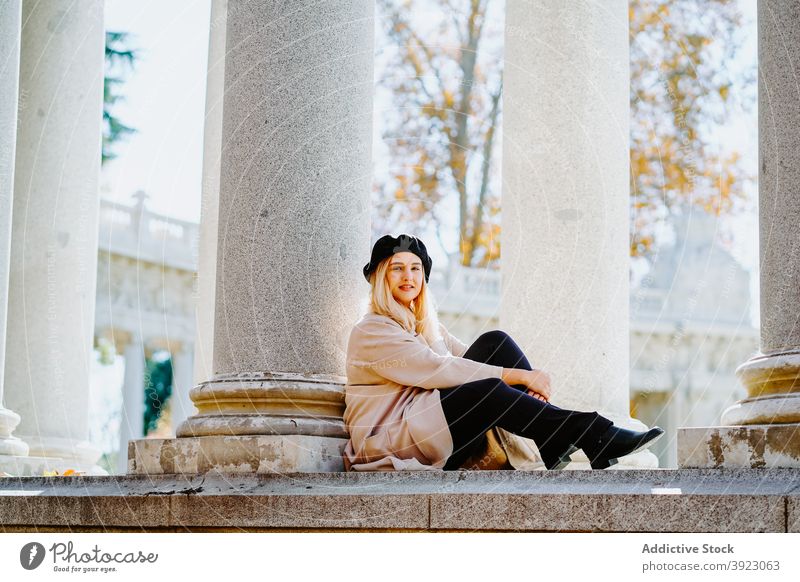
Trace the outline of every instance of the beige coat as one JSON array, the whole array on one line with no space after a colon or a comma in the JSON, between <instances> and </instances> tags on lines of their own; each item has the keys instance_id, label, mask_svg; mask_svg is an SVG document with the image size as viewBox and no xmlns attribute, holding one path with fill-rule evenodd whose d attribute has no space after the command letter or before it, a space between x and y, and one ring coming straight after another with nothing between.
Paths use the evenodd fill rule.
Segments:
<instances>
[{"instance_id":1,"label":"beige coat","mask_svg":"<svg viewBox=\"0 0 800 582\"><path fill-rule=\"evenodd\" d=\"M502 377L501 367L461 358L469 347L453 336L440 324L441 339L430 346L422 335L413 335L389 317L368 312L354 327L349 338L347 350L344 422L350 434L344 453L346 471L402 470L440 470L453 452L453 442L440 401L440 388L446 388L481 379ZM495 428L514 468L537 461L533 442Z\"/></svg>"}]
</instances>

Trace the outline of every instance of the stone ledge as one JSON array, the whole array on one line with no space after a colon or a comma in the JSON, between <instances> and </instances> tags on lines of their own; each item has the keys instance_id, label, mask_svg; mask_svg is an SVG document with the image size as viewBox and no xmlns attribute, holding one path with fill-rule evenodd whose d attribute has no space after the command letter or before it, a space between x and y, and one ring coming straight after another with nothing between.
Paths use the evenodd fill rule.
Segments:
<instances>
[{"instance_id":1,"label":"stone ledge","mask_svg":"<svg viewBox=\"0 0 800 582\"><path fill-rule=\"evenodd\" d=\"M287 435L224 435L155 439L141 439L128 441L128 475L185 475L189 477L211 471L245 474L264 474L304 472L344 472L343 453L347 440L333 437L291 434Z\"/></svg>"},{"instance_id":2,"label":"stone ledge","mask_svg":"<svg viewBox=\"0 0 800 582\"><path fill-rule=\"evenodd\" d=\"M795 423L783 424L701 427L679 428L677 432L677 448L678 466L684 468L773 468L777 467L792 468L800 468L800 423Z\"/></svg>"},{"instance_id":3,"label":"stone ledge","mask_svg":"<svg viewBox=\"0 0 800 582\"><path fill-rule=\"evenodd\" d=\"M361 473L309 473L246 475L213 472L194 476L25 477L0 479L0 521L3 531L513 531L713 532L800 532L800 469L658 469L609 471L433 471Z\"/></svg>"}]
</instances>

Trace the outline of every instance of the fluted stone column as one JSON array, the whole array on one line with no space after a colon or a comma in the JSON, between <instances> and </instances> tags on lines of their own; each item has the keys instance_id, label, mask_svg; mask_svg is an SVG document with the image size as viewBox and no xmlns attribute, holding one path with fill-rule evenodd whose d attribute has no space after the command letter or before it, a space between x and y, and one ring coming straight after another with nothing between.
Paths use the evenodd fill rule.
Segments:
<instances>
[{"instance_id":1,"label":"fluted stone column","mask_svg":"<svg viewBox=\"0 0 800 582\"><path fill-rule=\"evenodd\" d=\"M360 269L369 251L369 193L371 178L371 123L373 72L373 3L369 0L282 3L228 0L225 74L212 377L190 392L199 412L180 427L177 440L167 442L140 441L133 451L133 472L202 472L212 468L248 472L344 470L341 455L348 436L342 420L346 343L348 334L359 315L358 305L365 288Z\"/></svg>"},{"instance_id":2,"label":"fluted stone column","mask_svg":"<svg viewBox=\"0 0 800 582\"><path fill-rule=\"evenodd\" d=\"M19 58L21 23L21 0L0 0L0 471L13 460L3 458L28 455L28 444L11 434L20 422L19 415L3 406L4 402L3 377L4 373L9 266L12 223L13 184L18 100Z\"/></svg>"},{"instance_id":3,"label":"fluted stone column","mask_svg":"<svg viewBox=\"0 0 800 582\"><path fill-rule=\"evenodd\" d=\"M748 397L723 412L720 427L687 428L679 430L678 447L679 466L691 467L800 467L800 129L800 88L797 82L800 70L800 4L795 0L758 0L759 112L759 222L760 246L760 352L737 368L737 375L747 391Z\"/></svg>"},{"instance_id":4,"label":"fluted stone column","mask_svg":"<svg viewBox=\"0 0 800 582\"><path fill-rule=\"evenodd\" d=\"M64 460L71 468L95 474L106 474L95 464L102 452L89 442L88 408L90 359L93 355L93 326L97 251L104 52L103 0L23 2L20 72L20 100L16 158L5 376L5 403L22 417L15 434L29 444L31 455Z\"/></svg>"},{"instance_id":5,"label":"fluted stone column","mask_svg":"<svg viewBox=\"0 0 800 582\"><path fill-rule=\"evenodd\" d=\"M503 195L503 238L501 327L519 342L534 365L552 373L553 403L564 408L597 411L624 427L643 430L643 423L630 418L629 355L629 93L628 7L626 0L610 0L602 5L586 0L508 0L506 18L504 84ZM616 467L657 467L657 459L649 450L623 458ZM588 467L585 456L575 455L571 468Z\"/></svg>"},{"instance_id":6,"label":"fluted stone column","mask_svg":"<svg viewBox=\"0 0 800 582\"><path fill-rule=\"evenodd\" d=\"M135 334L131 334L129 341L124 345L123 352L125 363L123 385L123 405L120 429L120 451L117 458L116 469L118 474L126 474L128 470L128 453L130 441L140 439L144 436L144 418L145 384L146 361L143 340Z\"/></svg>"}]
</instances>

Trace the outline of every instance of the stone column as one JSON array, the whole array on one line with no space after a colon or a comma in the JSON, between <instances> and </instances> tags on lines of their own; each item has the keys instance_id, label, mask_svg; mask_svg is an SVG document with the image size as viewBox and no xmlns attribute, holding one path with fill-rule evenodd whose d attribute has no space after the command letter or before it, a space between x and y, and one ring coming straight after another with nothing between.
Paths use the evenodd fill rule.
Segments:
<instances>
[{"instance_id":1,"label":"stone column","mask_svg":"<svg viewBox=\"0 0 800 582\"><path fill-rule=\"evenodd\" d=\"M502 296L500 326L519 342L533 364L551 372L554 391L552 402L560 407L599 412L623 427L642 430L645 425L630 418L629 355L629 43L627 1L609 0L599 9L596 2L581 0L566 3L558 0L508 0L506 17L504 87ZM656 456L647 451L623 458L616 467L657 467ZM576 455L570 467L589 467L584 456Z\"/></svg>"},{"instance_id":2,"label":"stone column","mask_svg":"<svg viewBox=\"0 0 800 582\"><path fill-rule=\"evenodd\" d=\"M116 464L117 474L126 474L128 470L128 457L129 443L144 436L144 415L146 359L142 339L133 334L130 339L123 347L123 351L125 363L123 387L123 405L120 429L120 447Z\"/></svg>"},{"instance_id":3,"label":"stone column","mask_svg":"<svg viewBox=\"0 0 800 582\"><path fill-rule=\"evenodd\" d=\"M11 434L20 421L19 415L4 407L3 373L4 369L7 310L7 296L12 223L13 183L17 117L19 69L19 58L21 23L21 0L0 0L0 465L0 471L9 459L2 458L28 455L28 444Z\"/></svg>"},{"instance_id":4,"label":"stone column","mask_svg":"<svg viewBox=\"0 0 800 582\"><path fill-rule=\"evenodd\" d=\"M723 412L720 427L686 428L679 431L678 449L679 465L689 467L800 467L800 130L800 88L797 83L800 58L800 10L795 0L758 0L759 105L759 222L760 246L760 352L737 368L737 375L748 392L746 398Z\"/></svg>"},{"instance_id":5,"label":"stone column","mask_svg":"<svg viewBox=\"0 0 800 582\"><path fill-rule=\"evenodd\" d=\"M205 113L203 168L203 177L201 199L201 213L198 261L195 291L197 295L196 314L196 335L194 365L194 383L198 384L212 377L212 367L216 281L217 241L220 169L222 146L222 133L225 60L225 46L227 15L227 0L212 0Z\"/></svg>"},{"instance_id":6,"label":"stone column","mask_svg":"<svg viewBox=\"0 0 800 582\"><path fill-rule=\"evenodd\" d=\"M360 270L369 251L369 194L371 179L371 122L373 83L373 3L369 0L279 3L228 0L224 98L212 377L190 392L199 413L179 427L178 438L169 443L145 441L136 444L133 461L134 472L202 472L212 468L248 472L344 470L341 455L348 436L341 417L344 407L343 391L347 337L358 317L359 300L366 292Z\"/></svg>"},{"instance_id":7,"label":"stone column","mask_svg":"<svg viewBox=\"0 0 800 582\"><path fill-rule=\"evenodd\" d=\"M93 328L97 251L104 56L103 0L77 0L73 2L23 2L20 69L20 106L16 156L5 376L6 403L23 418L15 433L30 445L30 455L64 459L71 468L95 474L106 474L95 464L102 452L88 441L89 362L93 354Z\"/></svg>"},{"instance_id":8,"label":"stone column","mask_svg":"<svg viewBox=\"0 0 800 582\"><path fill-rule=\"evenodd\" d=\"M170 398L170 411L171 425L175 432L187 418L198 413L189 395L193 384L194 367L193 363L195 350L193 343L183 342L179 349L171 352L173 376L172 391Z\"/></svg>"}]
</instances>

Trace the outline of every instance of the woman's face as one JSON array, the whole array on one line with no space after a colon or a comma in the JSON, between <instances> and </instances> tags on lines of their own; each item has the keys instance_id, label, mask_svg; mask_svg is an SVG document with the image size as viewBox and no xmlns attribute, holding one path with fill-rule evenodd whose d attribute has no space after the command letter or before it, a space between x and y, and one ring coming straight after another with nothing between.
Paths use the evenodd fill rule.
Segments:
<instances>
[{"instance_id":1,"label":"woman's face","mask_svg":"<svg viewBox=\"0 0 800 582\"><path fill-rule=\"evenodd\" d=\"M389 260L389 266L387 272L387 282L396 301L410 308L410 302L420 294L424 276L424 272L421 260L418 256L410 252L397 252Z\"/></svg>"}]
</instances>

